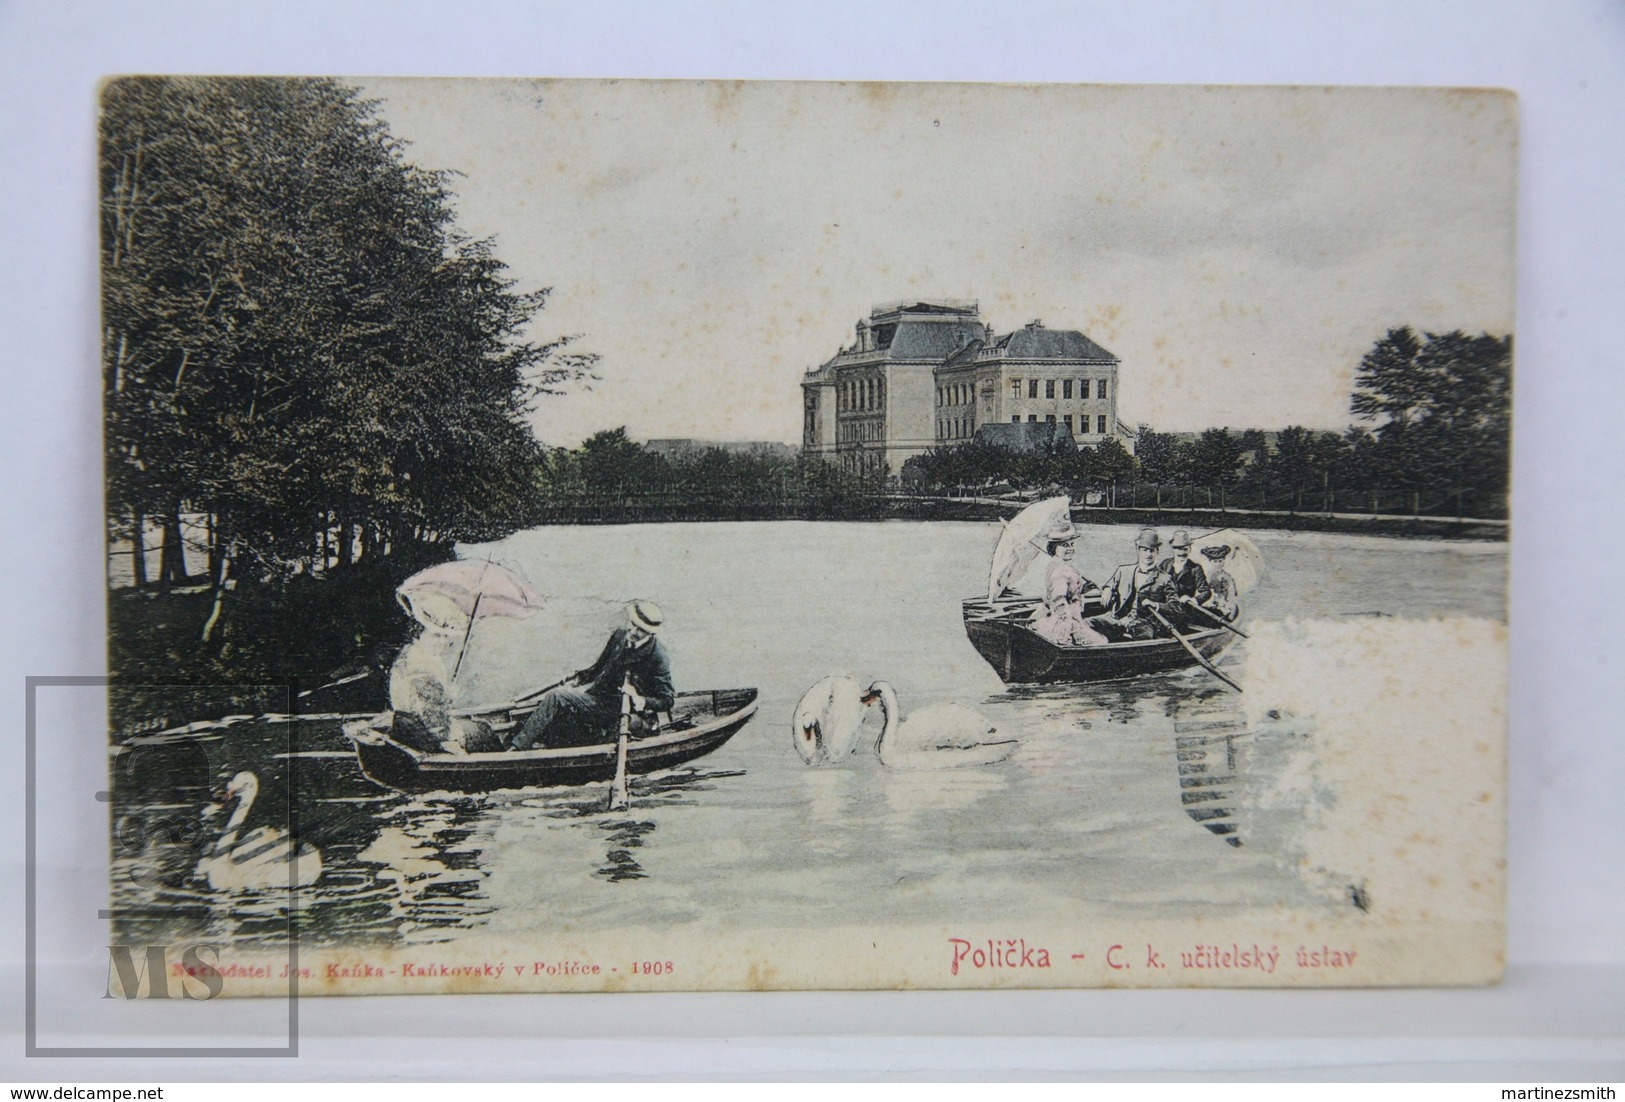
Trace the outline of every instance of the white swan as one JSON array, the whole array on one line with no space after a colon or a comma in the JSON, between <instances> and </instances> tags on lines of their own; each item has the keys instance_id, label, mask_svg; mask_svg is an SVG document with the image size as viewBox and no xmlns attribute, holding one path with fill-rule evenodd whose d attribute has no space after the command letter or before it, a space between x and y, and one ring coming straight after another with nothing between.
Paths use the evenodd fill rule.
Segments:
<instances>
[{"instance_id":1,"label":"white swan","mask_svg":"<svg viewBox=\"0 0 1625 1102\"><path fill-rule=\"evenodd\" d=\"M895 768L945 768L994 764L1004 761L1014 752L1017 741L989 739L997 730L986 718L973 710L955 703L926 706L903 718L893 687L885 681L875 681L865 695L865 700L879 700L885 723L875 745L881 764Z\"/></svg>"},{"instance_id":2,"label":"white swan","mask_svg":"<svg viewBox=\"0 0 1625 1102\"><path fill-rule=\"evenodd\" d=\"M321 854L314 846L301 842L295 851L293 840L283 831L270 827L259 827L239 839L239 832L258 793L259 783L255 774L246 771L236 774L226 789L227 798L238 797L238 802L227 823L225 831L208 855L199 862L198 870L215 890L269 889L308 886L316 882L322 872Z\"/></svg>"},{"instance_id":3,"label":"white swan","mask_svg":"<svg viewBox=\"0 0 1625 1102\"><path fill-rule=\"evenodd\" d=\"M988 720L972 710L956 704L935 705L919 710L904 720L891 684L875 680L866 691L852 678L831 675L814 684L798 703L792 724L793 741L804 762L814 765L843 759L855 752L868 705L879 701L885 723L874 745L882 764L891 767L947 767L994 764L1008 758L1016 746L1015 740L989 740L995 730Z\"/></svg>"},{"instance_id":4,"label":"white swan","mask_svg":"<svg viewBox=\"0 0 1625 1102\"><path fill-rule=\"evenodd\" d=\"M797 705L792 723L793 742L803 761L811 765L846 758L856 749L868 702L859 683L850 677L828 676L815 683Z\"/></svg>"}]
</instances>

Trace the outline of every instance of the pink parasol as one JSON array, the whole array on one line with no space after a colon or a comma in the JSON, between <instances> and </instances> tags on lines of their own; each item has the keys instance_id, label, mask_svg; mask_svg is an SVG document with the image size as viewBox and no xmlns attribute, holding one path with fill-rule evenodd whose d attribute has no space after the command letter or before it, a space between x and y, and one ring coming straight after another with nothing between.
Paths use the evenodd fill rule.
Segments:
<instances>
[{"instance_id":1,"label":"pink parasol","mask_svg":"<svg viewBox=\"0 0 1625 1102\"><path fill-rule=\"evenodd\" d=\"M396 595L403 608L430 631L463 635L462 644L452 676L455 681L475 622L488 616L517 617L528 615L542 607L543 598L530 584L511 570L490 560L455 560L428 568L410 577L397 588Z\"/></svg>"},{"instance_id":2,"label":"pink parasol","mask_svg":"<svg viewBox=\"0 0 1625 1102\"><path fill-rule=\"evenodd\" d=\"M463 620L489 616L524 617L543 605L542 596L516 573L497 563L484 560L456 560L427 568L404 581L397 589L397 598L408 612L432 629L464 628ZM452 625L445 625L446 615L452 609L461 614ZM431 620L425 620L421 612L431 612Z\"/></svg>"}]
</instances>

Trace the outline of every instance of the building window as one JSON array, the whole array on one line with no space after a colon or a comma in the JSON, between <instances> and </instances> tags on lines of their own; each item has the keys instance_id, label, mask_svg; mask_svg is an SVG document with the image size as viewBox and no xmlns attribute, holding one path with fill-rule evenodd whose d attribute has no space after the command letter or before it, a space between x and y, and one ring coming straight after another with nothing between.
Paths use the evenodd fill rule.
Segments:
<instances>
[{"instance_id":1,"label":"building window","mask_svg":"<svg viewBox=\"0 0 1625 1102\"><path fill-rule=\"evenodd\" d=\"M1020 398L1021 390L1021 380L1012 378L1011 381L1011 399L1016 400Z\"/></svg>"},{"instance_id":2,"label":"building window","mask_svg":"<svg viewBox=\"0 0 1625 1102\"><path fill-rule=\"evenodd\" d=\"M1078 384L1079 388L1078 398L1087 400L1090 396L1090 387L1088 379L1081 379Z\"/></svg>"},{"instance_id":3,"label":"building window","mask_svg":"<svg viewBox=\"0 0 1625 1102\"><path fill-rule=\"evenodd\" d=\"M1045 380L1045 399L1055 399L1055 380Z\"/></svg>"},{"instance_id":4,"label":"building window","mask_svg":"<svg viewBox=\"0 0 1625 1102\"><path fill-rule=\"evenodd\" d=\"M1104 436L1107 432L1107 418L1104 414L1097 416L1097 433Z\"/></svg>"},{"instance_id":5,"label":"building window","mask_svg":"<svg viewBox=\"0 0 1625 1102\"><path fill-rule=\"evenodd\" d=\"M1038 396L1038 380L1028 380L1028 399L1036 399Z\"/></svg>"},{"instance_id":6,"label":"building window","mask_svg":"<svg viewBox=\"0 0 1625 1102\"><path fill-rule=\"evenodd\" d=\"M1107 399L1107 380L1102 379L1097 381L1097 397L1103 399Z\"/></svg>"},{"instance_id":7,"label":"building window","mask_svg":"<svg viewBox=\"0 0 1625 1102\"><path fill-rule=\"evenodd\" d=\"M1037 414L1028 414L1028 423L1037 423Z\"/></svg>"},{"instance_id":8,"label":"building window","mask_svg":"<svg viewBox=\"0 0 1625 1102\"><path fill-rule=\"evenodd\" d=\"M1070 378L1062 381L1062 395L1063 399L1072 399L1073 382Z\"/></svg>"},{"instance_id":9,"label":"building window","mask_svg":"<svg viewBox=\"0 0 1625 1102\"><path fill-rule=\"evenodd\" d=\"M1019 414L1015 414L1011 416L1011 423L1020 423L1021 418Z\"/></svg>"},{"instance_id":10,"label":"building window","mask_svg":"<svg viewBox=\"0 0 1625 1102\"><path fill-rule=\"evenodd\" d=\"M1053 424L1055 423L1057 419L1055 414L1051 413L1051 414L1046 415L1046 423Z\"/></svg>"},{"instance_id":11,"label":"building window","mask_svg":"<svg viewBox=\"0 0 1625 1102\"><path fill-rule=\"evenodd\" d=\"M1069 435L1073 433L1073 415L1067 413L1063 418L1063 422L1065 426L1066 430Z\"/></svg>"}]
</instances>

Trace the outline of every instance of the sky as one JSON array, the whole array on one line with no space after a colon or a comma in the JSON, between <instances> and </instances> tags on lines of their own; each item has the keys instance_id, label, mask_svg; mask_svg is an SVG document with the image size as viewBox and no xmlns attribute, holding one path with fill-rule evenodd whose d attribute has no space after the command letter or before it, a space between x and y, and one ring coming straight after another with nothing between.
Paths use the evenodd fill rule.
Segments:
<instances>
[{"instance_id":1,"label":"sky","mask_svg":"<svg viewBox=\"0 0 1625 1102\"><path fill-rule=\"evenodd\" d=\"M522 288L553 288L534 336L578 335L574 348L599 355L598 381L538 402L533 425L544 443L570 446L596 430L625 425L632 436L800 441L801 376L851 341L853 324L877 303L918 298L972 299L999 333L1040 318L1050 328L1078 328L1120 357L1119 418L1165 430L1348 426L1348 396L1359 359L1391 326L1510 334L1513 318L1516 105L1506 93L1416 89L1157 86L361 80L416 164L453 171L460 227L490 237Z\"/></svg>"}]
</instances>

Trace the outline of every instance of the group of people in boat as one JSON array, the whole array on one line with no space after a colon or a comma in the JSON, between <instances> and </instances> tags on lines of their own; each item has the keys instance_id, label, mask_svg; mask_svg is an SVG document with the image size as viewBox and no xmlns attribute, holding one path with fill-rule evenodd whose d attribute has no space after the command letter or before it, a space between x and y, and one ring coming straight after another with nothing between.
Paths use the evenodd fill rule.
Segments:
<instances>
[{"instance_id":1,"label":"group of people in boat","mask_svg":"<svg viewBox=\"0 0 1625 1102\"><path fill-rule=\"evenodd\" d=\"M543 693L532 711L518 728L497 732L486 722L450 713L444 670L427 655L404 652L391 676L391 703L395 712L393 737L405 745L430 753L481 753L588 746L616 739L624 713L632 735L656 729L659 713L670 711L676 701L669 657L657 637L664 619L660 607L650 600L635 600L625 605L625 624L614 630L596 661Z\"/></svg>"},{"instance_id":2,"label":"group of people in boat","mask_svg":"<svg viewBox=\"0 0 1625 1102\"><path fill-rule=\"evenodd\" d=\"M596 661L542 694L535 707L517 728L498 732L485 722L451 714L443 669L424 652L405 651L390 678L396 740L427 752L478 753L588 746L614 740L624 719L633 735L657 729L659 713L670 711L676 701L669 657L659 638L664 615L654 602L639 599L625 605L626 624L614 630ZM1103 586L1089 581L1073 565L1079 533L1068 517L1043 536L1049 557L1043 606L1031 628L1057 645L1089 646L1148 639L1214 626L1238 616L1237 587L1223 565L1232 548L1220 540L1199 547L1206 566L1191 556L1192 540L1184 529L1171 534L1168 557L1161 557L1162 541L1155 529L1142 529L1135 539L1135 561L1118 566ZM1086 616L1089 605L1099 605L1101 612Z\"/></svg>"},{"instance_id":3,"label":"group of people in boat","mask_svg":"<svg viewBox=\"0 0 1625 1102\"><path fill-rule=\"evenodd\" d=\"M1044 604L1031 628L1042 637L1058 645L1090 646L1152 638L1216 625L1217 620L1233 621L1239 612L1237 587L1223 565L1232 548L1221 541L1203 545L1198 550L1209 565L1205 567L1191 556L1192 540L1186 530L1175 530L1168 544L1170 555L1161 558L1162 540L1154 528L1141 529L1135 540L1135 561L1118 566L1103 586L1090 582L1073 564L1079 532L1068 519L1044 535L1050 560L1046 573ZM1093 597L1104 609L1093 616L1085 616L1085 607Z\"/></svg>"}]
</instances>

